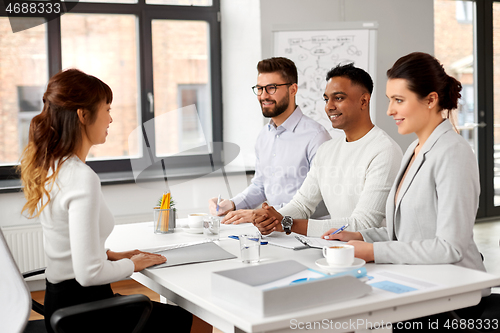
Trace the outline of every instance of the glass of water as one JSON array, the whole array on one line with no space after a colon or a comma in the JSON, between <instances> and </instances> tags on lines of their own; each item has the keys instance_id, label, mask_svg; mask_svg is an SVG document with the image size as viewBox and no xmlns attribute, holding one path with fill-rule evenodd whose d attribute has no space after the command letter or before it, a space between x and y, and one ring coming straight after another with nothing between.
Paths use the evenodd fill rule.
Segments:
<instances>
[{"instance_id":1,"label":"glass of water","mask_svg":"<svg viewBox=\"0 0 500 333\"><path fill-rule=\"evenodd\" d=\"M240 245L241 257L242 262L247 263L254 263L259 262L260 258L260 247L261 237L259 233L255 234L247 234L239 236Z\"/></svg>"}]
</instances>

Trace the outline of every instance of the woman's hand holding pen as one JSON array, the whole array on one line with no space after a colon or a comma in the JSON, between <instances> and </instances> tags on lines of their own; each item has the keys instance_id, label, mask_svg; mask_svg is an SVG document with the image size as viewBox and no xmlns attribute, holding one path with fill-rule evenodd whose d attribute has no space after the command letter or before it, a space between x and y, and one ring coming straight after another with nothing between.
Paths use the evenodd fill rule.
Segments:
<instances>
[{"instance_id":1,"label":"woman's hand holding pen","mask_svg":"<svg viewBox=\"0 0 500 333\"><path fill-rule=\"evenodd\" d=\"M329 240L335 240L344 241L357 240L364 241L363 237L360 232L355 232L343 231L333 234L337 229L336 228L332 228L326 232L321 236L321 238Z\"/></svg>"}]
</instances>

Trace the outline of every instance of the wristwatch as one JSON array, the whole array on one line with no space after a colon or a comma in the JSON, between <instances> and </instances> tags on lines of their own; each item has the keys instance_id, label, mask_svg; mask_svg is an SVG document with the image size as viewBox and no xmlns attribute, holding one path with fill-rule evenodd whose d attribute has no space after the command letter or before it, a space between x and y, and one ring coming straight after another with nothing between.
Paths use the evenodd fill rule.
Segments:
<instances>
[{"instance_id":1,"label":"wristwatch","mask_svg":"<svg viewBox=\"0 0 500 333\"><path fill-rule=\"evenodd\" d=\"M292 218L289 216L284 216L281 222L284 232L288 235L292 232L293 218Z\"/></svg>"}]
</instances>

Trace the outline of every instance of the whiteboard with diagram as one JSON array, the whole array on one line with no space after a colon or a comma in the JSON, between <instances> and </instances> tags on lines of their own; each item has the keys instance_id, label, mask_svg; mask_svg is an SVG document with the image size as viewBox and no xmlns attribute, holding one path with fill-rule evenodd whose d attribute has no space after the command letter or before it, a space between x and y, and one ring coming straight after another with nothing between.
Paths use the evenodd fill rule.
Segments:
<instances>
[{"instance_id":1,"label":"whiteboard with diagram","mask_svg":"<svg viewBox=\"0 0 500 333\"><path fill-rule=\"evenodd\" d=\"M344 22L337 24L330 24L326 27L306 29L295 27L273 27L273 50L274 56L281 56L291 59L297 65L299 86L296 101L303 113L322 124L334 135L338 135L338 131L332 129L331 124L325 115L323 95L326 84L326 73L338 64L354 63L354 65L367 71L375 82L376 29L378 24L371 22ZM372 121L375 122L375 94L372 94L371 111Z\"/></svg>"}]
</instances>

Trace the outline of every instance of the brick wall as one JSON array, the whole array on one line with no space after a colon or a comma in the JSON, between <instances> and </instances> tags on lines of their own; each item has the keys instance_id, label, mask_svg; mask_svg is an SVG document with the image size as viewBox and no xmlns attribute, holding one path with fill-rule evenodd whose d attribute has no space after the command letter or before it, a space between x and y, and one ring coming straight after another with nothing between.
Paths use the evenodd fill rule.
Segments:
<instances>
[{"instance_id":1,"label":"brick wall","mask_svg":"<svg viewBox=\"0 0 500 333\"><path fill-rule=\"evenodd\" d=\"M129 156L128 136L138 125L138 55L135 17L131 15L96 15L66 14L61 19L62 34L63 68L75 67L99 78L108 84L113 91L112 115L113 119L106 144L93 147L90 153L91 157L110 157ZM45 43L45 24L13 34L9 22L6 18L0 18L0 163L14 163L18 160L21 149L19 142L17 85L36 85L45 86L48 80L47 73L47 53ZM204 22L154 20L153 25L153 57L155 100L155 116L181 108L178 104L177 88L178 84L208 84L208 57L207 53L208 25ZM157 151L161 154L177 153L178 144L179 124L174 117L163 130L170 134L170 139L159 141ZM137 153L137 142L131 149L132 154Z\"/></svg>"}]
</instances>

